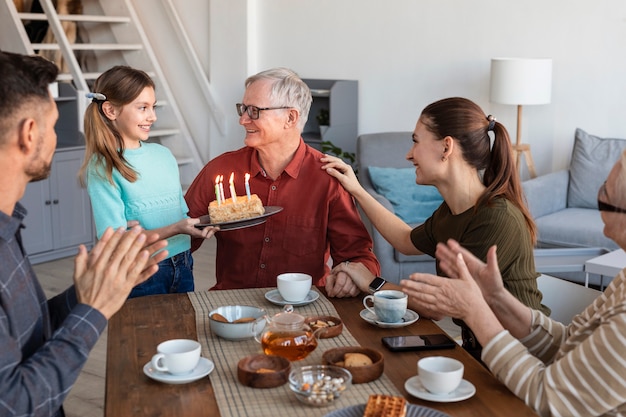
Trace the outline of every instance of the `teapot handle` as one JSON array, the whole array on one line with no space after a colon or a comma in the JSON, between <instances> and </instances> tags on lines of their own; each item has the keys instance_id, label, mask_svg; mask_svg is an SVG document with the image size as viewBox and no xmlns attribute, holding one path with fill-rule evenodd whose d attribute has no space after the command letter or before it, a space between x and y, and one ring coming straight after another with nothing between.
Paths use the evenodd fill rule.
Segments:
<instances>
[{"instance_id":1,"label":"teapot handle","mask_svg":"<svg viewBox=\"0 0 626 417\"><path fill-rule=\"evenodd\" d=\"M268 321L268 319L267 315L265 315L255 320L252 324L252 333L254 336L255 340L259 343L261 343L261 336L265 328Z\"/></svg>"}]
</instances>

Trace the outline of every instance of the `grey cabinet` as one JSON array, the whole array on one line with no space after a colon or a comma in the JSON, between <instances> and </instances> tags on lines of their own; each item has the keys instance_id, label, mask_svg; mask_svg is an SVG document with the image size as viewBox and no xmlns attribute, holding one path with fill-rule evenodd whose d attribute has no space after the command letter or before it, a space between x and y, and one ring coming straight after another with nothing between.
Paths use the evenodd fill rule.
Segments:
<instances>
[{"instance_id":1,"label":"grey cabinet","mask_svg":"<svg viewBox=\"0 0 626 417\"><path fill-rule=\"evenodd\" d=\"M25 221L26 228L21 231L25 250L29 254L32 264L69 256L76 255L78 244L85 244L89 247L93 244L94 236L91 209L87 192L78 183L77 174L83 160L84 148L61 148L54 154L50 175L48 179L29 184L20 203L29 211Z\"/></svg>"},{"instance_id":2,"label":"grey cabinet","mask_svg":"<svg viewBox=\"0 0 626 417\"><path fill-rule=\"evenodd\" d=\"M311 89L313 100L308 119L303 131L303 140L314 147L320 149L322 141L331 141L334 145L339 147L346 152L356 152L356 140L358 133L358 81L350 80L302 79ZM327 110L329 115L329 127L322 135L316 117L322 109Z\"/></svg>"}]
</instances>

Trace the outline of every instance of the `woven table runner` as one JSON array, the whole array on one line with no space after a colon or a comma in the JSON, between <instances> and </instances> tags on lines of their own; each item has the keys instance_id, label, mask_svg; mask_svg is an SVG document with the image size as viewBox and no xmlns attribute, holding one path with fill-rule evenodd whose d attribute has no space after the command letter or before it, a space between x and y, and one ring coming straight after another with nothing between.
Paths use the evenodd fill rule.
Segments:
<instances>
[{"instance_id":1,"label":"woven table runner","mask_svg":"<svg viewBox=\"0 0 626 417\"><path fill-rule=\"evenodd\" d=\"M217 307L228 305L248 305L263 307L270 317L281 311L283 307L275 305L266 300L264 295L271 288L257 288L253 289L209 291L188 293L191 302L195 310L198 339L202 346L202 355L214 362L215 368L210 377L220 411L221 417L264 416L272 417L285 416L303 417L314 416L322 416L334 410L357 404L366 403L371 393L401 395L385 374L378 379L369 383L354 384L337 399L328 406L319 408L303 404L297 400L288 383L276 388L262 389L251 388L241 384L237 377L237 363L245 356L262 353L261 345L253 339L238 341L229 341L216 336L210 331L209 313ZM293 366L320 364L323 352L334 347L360 345L345 327L338 337L318 340L318 347L305 359L292 363ZM311 304L295 307L294 312L306 316L329 315L338 316L333 304L321 293L319 299Z\"/></svg>"}]
</instances>

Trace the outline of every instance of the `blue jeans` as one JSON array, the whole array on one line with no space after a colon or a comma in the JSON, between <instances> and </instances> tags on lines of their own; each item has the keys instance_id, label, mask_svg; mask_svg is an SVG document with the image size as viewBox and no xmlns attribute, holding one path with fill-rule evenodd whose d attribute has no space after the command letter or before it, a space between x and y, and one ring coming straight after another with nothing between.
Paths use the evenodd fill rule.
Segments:
<instances>
[{"instance_id":1,"label":"blue jeans","mask_svg":"<svg viewBox=\"0 0 626 417\"><path fill-rule=\"evenodd\" d=\"M190 292L194 291L193 260L190 249L186 251L178 254L162 261L158 263L159 268L157 272L147 280L133 288L128 298L133 298L147 295Z\"/></svg>"}]
</instances>

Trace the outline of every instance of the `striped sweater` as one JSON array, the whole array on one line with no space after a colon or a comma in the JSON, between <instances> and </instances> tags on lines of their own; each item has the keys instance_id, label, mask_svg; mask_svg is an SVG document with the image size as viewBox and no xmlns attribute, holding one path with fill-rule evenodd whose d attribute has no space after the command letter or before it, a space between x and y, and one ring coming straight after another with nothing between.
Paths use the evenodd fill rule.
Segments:
<instances>
[{"instance_id":1,"label":"striped sweater","mask_svg":"<svg viewBox=\"0 0 626 417\"><path fill-rule=\"evenodd\" d=\"M567 326L552 320L536 310L532 310L531 334L518 341L506 331L501 332L483 348L482 359L497 377L513 392L542 416L615 416L626 415L626 270L624 268L600 296Z\"/></svg>"}]
</instances>

